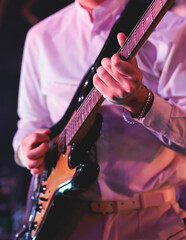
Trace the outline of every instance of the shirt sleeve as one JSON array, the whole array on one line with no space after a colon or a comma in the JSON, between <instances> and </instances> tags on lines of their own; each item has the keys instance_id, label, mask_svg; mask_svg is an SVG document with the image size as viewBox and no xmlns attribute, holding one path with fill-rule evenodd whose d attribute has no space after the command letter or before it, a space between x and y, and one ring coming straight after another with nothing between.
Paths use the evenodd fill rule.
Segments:
<instances>
[{"instance_id":1,"label":"shirt sleeve","mask_svg":"<svg viewBox=\"0 0 186 240\"><path fill-rule=\"evenodd\" d=\"M186 46L185 48L186 40L186 22L184 19L180 25L180 23L176 24L168 31L167 38L169 38L167 45L167 53L165 58L163 64L161 62L162 67L159 82L157 93L154 94L154 101L152 106L150 110L144 118L138 121L142 124L161 140L165 145L170 147L175 150L180 151L186 154Z\"/></svg>"},{"instance_id":2,"label":"shirt sleeve","mask_svg":"<svg viewBox=\"0 0 186 240\"><path fill-rule=\"evenodd\" d=\"M13 147L15 151L15 158L17 155L16 151L17 151L21 141L25 136L34 131L41 128L49 128L52 124L45 100L45 96L41 93L40 78L40 70L41 72L40 59L39 44L36 40L35 32L31 29L28 33L26 38L25 43L22 62L20 82L19 88L18 101L18 115L20 120L18 122L18 128L13 140Z\"/></svg>"}]
</instances>

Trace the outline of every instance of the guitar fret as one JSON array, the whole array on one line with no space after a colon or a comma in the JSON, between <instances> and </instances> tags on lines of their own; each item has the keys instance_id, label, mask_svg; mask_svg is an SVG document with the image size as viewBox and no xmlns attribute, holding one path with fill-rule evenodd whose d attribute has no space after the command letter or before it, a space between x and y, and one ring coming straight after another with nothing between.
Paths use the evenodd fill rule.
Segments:
<instances>
[{"instance_id":1,"label":"guitar fret","mask_svg":"<svg viewBox=\"0 0 186 240\"><path fill-rule=\"evenodd\" d=\"M125 59L129 58L128 57L127 50L126 49L126 45L125 45L121 52Z\"/></svg>"},{"instance_id":2,"label":"guitar fret","mask_svg":"<svg viewBox=\"0 0 186 240\"><path fill-rule=\"evenodd\" d=\"M75 132L75 125L73 120L72 129L72 133L74 136Z\"/></svg>"},{"instance_id":3,"label":"guitar fret","mask_svg":"<svg viewBox=\"0 0 186 240\"><path fill-rule=\"evenodd\" d=\"M159 0L158 2L156 1L151 4L151 10L152 18L153 22L154 20L157 16L161 8L160 4L159 6Z\"/></svg>"},{"instance_id":4,"label":"guitar fret","mask_svg":"<svg viewBox=\"0 0 186 240\"><path fill-rule=\"evenodd\" d=\"M90 99L90 96L88 95L85 101L86 101L86 107L85 111L86 113L86 117L87 117L91 110L90 105L90 101L89 103Z\"/></svg>"},{"instance_id":5,"label":"guitar fret","mask_svg":"<svg viewBox=\"0 0 186 240\"><path fill-rule=\"evenodd\" d=\"M127 38L127 50L128 58L130 55L129 44L129 40Z\"/></svg>"},{"instance_id":6,"label":"guitar fret","mask_svg":"<svg viewBox=\"0 0 186 240\"><path fill-rule=\"evenodd\" d=\"M78 122L80 128L82 122L81 121L81 116L82 115L78 116Z\"/></svg>"},{"instance_id":7,"label":"guitar fret","mask_svg":"<svg viewBox=\"0 0 186 240\"><path fill-rule=\"evenodd\" d=\"M66 140L65 142L66 137L65 130L63 130L59 135L57 139L56 140L57 146L59 147L59 151L62 152L66 151L65 150L65 148Z\"/></svg>"},{"instance_id":8,"label":"guitar fret","mask_svg":"<svg viewBox=\"0 0 186 240\"><path fill-rule=\"evenodd\" d=\"M77 121L74 122L75 128L75 134L77 132L78 128L78 126Z\"/></svg>"},{"instance_id":9,"label":"guitar fret","mask_svg":"<svg viewBox=\"0 0 186 240\"><path fill-rule=\"evenodd\" d=\"M95 91L95 102L98 102L99 98L98 91Z\"/></svg>"},{"instance_id":10,"label":"guitar fret","mask_svg":"<svg viewBox=\"0 0 186 240\"><path fill-rule=\"evenodd\" d=\"M145 33L147 31L149 27L151 22L149 20L150 17L149 14L150 16L149 11L148 13L149 15L147 16L146 17L144 23L144 27Z\"/></svg>"},{"instance_id":11,"label":"guitar fret","mask_svg":"<svg viewBox=\"0 0 186 240\"><path fill-rule=\"evenodd\" d=\"M66 139L67 145L69 142L69 133L70 132L66 131Z\"/></svg>"},{"instance_id":12,"label":"guitar fret","mask_svg":"<svg viewBox=\"0 0 186 240\"><path fill-rule=\"evenodd\" d=\"M84 112L85 120L88 116L89 112L89 103L87 98L86 103L86 107L84 108Z\"/></svg>"},{"instance_id":13,"label":"guitar fret","mask_svg":"<svg viewBox=\"0 0 186 240\"><path fill-rule=\"evenodd\" d=\"M153 9L153 18L155 19L157 16L159 12L159 6L155 6Z\"/></svg>"},{"instance_id":14,"label":"guitar fret","mask_svg":"<svg viewBox=\"0 0 186 240\"><path fill-rule=\"evenodd\" d=\"M163 7L163 5L162 0L160 0L160 5L162 9Z\"/></svg>"},{"instance_id":15,"label":"guitar fret","mask_svg":"<svg viewBox=\"0 0 186 240\"><path fill-rule=\"evenodd\" d=\"M88 105L88 112L90 113L91 112L90 103Z\"/></svg>"},{"instance_id":16,"label":"guitar fret","mask_svg":"<svg viewBox=\"0 0 186 240\"><path fill-rule=\"evenodd\" d=\"M145 33L145 24L144 20L140 22L139 23L136 28L137 38L137 42L139 42L142 37Z\"/></svg>"},{"instance_id":17,"label":"guitar fret","mask_svg":"<svg viewBox=\"0 0 186 240\"><path fill-rule=\"evenodd\" d=\"M88 97L89 103L89 107L90 111L88 112L91 112L92 108L92 96L90 95L92 95L91 93Z\"/></svg>"},{"instance_id":18,"label":"guitar fret","mask_svg":"<svg viewBox=\"0 0 186 240\"><path fill-rule=\"evenodd\" d=\"M92 95L92 109L94 106L96 101L96 95L95 94ZM94 92L93 92L94 93Z\"/></svg>"},{"instance_id":19,"label":"guitar fret","mask_svg":"<svg viewBox=\"0 0 186 240\"><path fill-rule=\"evenodd\" d=\"M99 98L98 91L94 91L96 92L95 96L96 94L96 102L98 102Z\"/></svg>"},{"instance_id":20,"label":"guitar fret","mask_svg":"<svg viewBox=\"0 0 186 240\"><path fill-rule=\"evenodd\" d=\"M145 32L144 23L144 18L142 18L142 30L143 36Z\"/></svg>"},{"instance_id":21,"label":"guitar fret","mask_svg":"<svg viewBox=\"0 0 186 240\"><path fill-rule=\"evenodd\" d=\"M69 139L72 139L72 135L71 128L69 130Z\"/></svg>"},{"instance_id":22,"label":"guitar fret","mask_svg":"<svg viewBox=\"0 0 186 240\"><path fill-rule=\"evenodd\" d=\"M134 34L135 46L137 45L136 30L136 27L134 30Z\"/></svg>"},{"instance_id":23,"label":"guitar fret","mask_svg":"<svg viewBox=\"0 0 186 240\"><path fill-rule=\"evenodd\" d=\"M69 130L69 137L71 140L72 135L71 128Z\"/></svg>"},{"instance_id":24,"label":"guitar fret","mask_svg":"<svg viewBox=\"0 0 186 240\"><path fill-rule=\"evenodd\" d=\"M150 6L151 19L152 23L154 21L153 14L152 3Z\"/></svg>"},{"instance_id":25,"label":"guitar fret","mask_svg":"<svg viewBox=\"0 0 186 240\"><path fill-rule=\"evenodd\" d=\"M134 33L129 37L130 43L130 54L136 46L135 32L134 30Z\"/></svg>"},{"instance_id":26,"label":"guitar fret","mask_svg":"<svg viewBox=\"0 0 186 240\"><path fill-rule=\"evenodd\" d=\"M83 118L84 118L83 122L84 122L88 115L88 102L86 100L86 107L84 107L83 112Z\"/></svg>"},{"instance_id":27,"label":"guitar fret","mask_svg":"<svg viewBox=\"0 0 186 240\"><path fill-rule=\"evenodd\" d=\"M90 103L91 103L91 109L92 111L94 104L94 100L92 96Z\"/></svg>"},{"instance_id":28,"label":"guitar fret","mask_svg":"<svg viewBox=\"0 0 186 240\"><path fill-rule=\"evenodd\" d=\"M86 121L85 120L85 116L83 112L82 114L82 122Z\"/></svg>"}]
</instances>

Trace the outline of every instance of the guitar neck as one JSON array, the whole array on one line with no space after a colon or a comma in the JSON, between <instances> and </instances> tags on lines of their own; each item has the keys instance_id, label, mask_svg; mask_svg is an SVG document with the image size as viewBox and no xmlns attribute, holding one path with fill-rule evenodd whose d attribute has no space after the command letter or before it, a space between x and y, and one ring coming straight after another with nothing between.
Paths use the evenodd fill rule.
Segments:
<instances>
[{"instance_id":1,"label":"guitar neck","mask_svg":"<svg viewBox=\"0 0 186 240\"><path fill-rule=\"evenodd\" d=\"M97 112L97 108L101 105L104 100L104 98L100 92L94 87L92 87L91 91L90 91L85 99L77 110L74 114L69 122L65 128L60 134L57 139L57 140L62 152L66 152L65 151L66 146L72 143L72 141L77 134L77 133L81 131L81 129L82 125L86 122L88 117L90 117L92 113Z\"/></svg>"},{"instance_id":2,"label":"guitar neck","mask_svg":"<svg viewBox=\"0 0 186 240\"><path fill-rule=\"evenodd\" d=\"M97 105L102 103L104 99L103 98L102 94L94 87L93 86L91 90L89 93L78 109L75 113L73 117L65 129L66 133L66 145L68 145L69 144L85 122L92 112L96 109Z\"/></svg>"},{"instance_id":3,"label":"guitar neck","mask_svg":"<svg viewBox=\"0 0 186 240\"><path fill-rule=\"evenodd\" d=\"M153 0L143 15L135 26L118 52L122 60L128 61L133 58L155 28L165 14L173 3L175 0ZM64 149L64 143L65 141L65 146L70 144L76 135L81 129L82 126L90 115L96 108L99 105L104 101L104 98L100 92L93 86L91 90L75 113L72 117L65 129L64 129L60 135L60 139L62 139Z\"/></svg>"}]
</instances>

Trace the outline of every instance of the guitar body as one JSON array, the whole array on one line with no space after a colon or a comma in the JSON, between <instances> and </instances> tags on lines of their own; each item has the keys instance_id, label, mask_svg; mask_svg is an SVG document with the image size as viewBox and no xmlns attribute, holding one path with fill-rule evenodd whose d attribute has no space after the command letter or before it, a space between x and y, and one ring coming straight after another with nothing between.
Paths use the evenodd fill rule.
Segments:
<instances>
[{"instance_id":1,"label":"guitar body","mask_svg":"<svg viewBox=\"0 0 186 240\"><path fill-rule=\"evenodd\" d=\"M93 125L82 141L65 147L65 152L61 154L61 148L60 144L57 145L51 141L51 145L45 160L46 162L46 168L44 172L39 175L33 176L31 181L26 209L27 209L23 227L19 233L17 233L16 238L25 240L40 239L40 235L43 235L42 231L51 209L57 207L55 203L56 198L60 195L67 197L75 196L82 191L86 191L91 184L95 181L99 173L99 165L90 158L90 154L91 148L98 138L100 134L100 130L102 125L102 118L100 114L97 114Z\"/></svg>"},{"instance_id":2,"label":"guitar body","mask_svg":"<svg viewBox=\"0 0 186 240\"><path fill-rule=\"evenodd\" d=\"M62 194L68 196L75 194L78 192L86 190L88 185L90 185L97 176L99 172L99 168L97 164L90 163L86 165L80 164L78 168L70 169L68 163L68 155L70 151L70 145L67 149L66 154L60 154L60 155L55 168L47 179L46 181L41 181L38 194L35 191L35 195L37 195L37 205L33 206L32 212L32 216L34 216L34 222L32 222L31 231L30 236L37 239L37 236L41 230L43 226L51 208L53 205L55 199L58 194Z\"/></svg>"},{"instance_id":3,"label":"guitar body","mask_svg":"<svg viewBox=\"0 0 186 240\"><path fill-rule=\"evenodd\" d=\"M52 206L52 205L57 194L62 193L66 191L71 188L69 184L73 184L73 178L75 174L76 169L69 169L68 164L68 156L69 148L71 147L68 147L65 156L64 154L60 154L55 168L45 182L43 180L40 182L39 191L38 193L34 193L37 197L36 202L37 200L37 205L33 207L32 212L32 216L34 216L34 221L32 224L30 233L31 237L35 236L37 240L37 236L43 226L44 223Z\"/></svg>"}]
</instances>

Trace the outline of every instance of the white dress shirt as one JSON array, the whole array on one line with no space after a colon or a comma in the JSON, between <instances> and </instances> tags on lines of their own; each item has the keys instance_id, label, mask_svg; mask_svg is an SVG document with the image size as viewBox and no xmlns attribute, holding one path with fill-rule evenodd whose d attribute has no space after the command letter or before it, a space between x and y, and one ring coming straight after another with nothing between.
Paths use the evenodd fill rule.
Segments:
<instances>
[{"instance_id":1,"label":"white dress shirt","mask_svg":"<svg viewBox=\"0 0 186 240\"><path fill-rule=\"evenodd\" d=\"M103 117L103 124L100 137L97 143L97 157L100 168L100 173L97 180L97 192L87 192L84 197L89 199L116 200L127 199L137 193L151 190L169 185L174 185L186 179L186 57L186 50L185 45L186 41L186 19L177 16L169 11L139 52L137 56L138 65L143 72L143 83L155 94L153 105L146 116L135 124L131 125L125 122L122 115L122 107L113 104L105 100L99 111ZM100 51L106 39L113 24L119 16L128 1L122 0L107 0L93 11L93 23L87 12L76 2L52 15L32 28L28 33L25 44L22 67L19 93L18 112L19 116L18 129L13 144L16 152L22 138L29 133L41 128L49 128L63 116L77 88L85 73L94 62ZM18 158L18 164L23 165Z\"/></svg>"}]
</instances>

